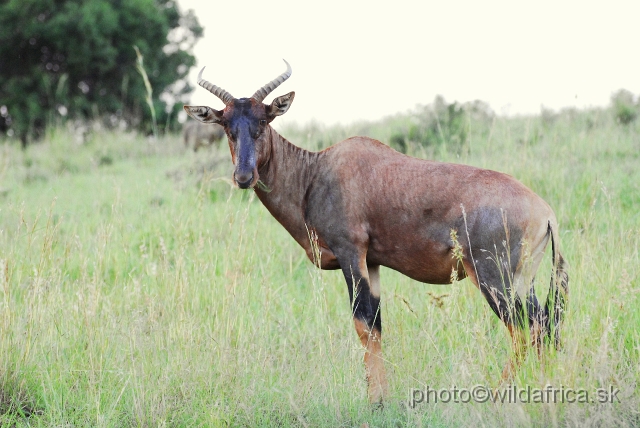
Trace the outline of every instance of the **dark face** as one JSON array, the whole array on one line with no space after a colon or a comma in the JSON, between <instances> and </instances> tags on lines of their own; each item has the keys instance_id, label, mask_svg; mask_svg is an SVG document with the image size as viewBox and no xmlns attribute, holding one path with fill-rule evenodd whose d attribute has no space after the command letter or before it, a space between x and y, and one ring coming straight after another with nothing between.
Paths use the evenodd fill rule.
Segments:
<instances>
[{"instance_id":1,"label":"dark face","mask_svg":"<svg viewBox=\"0 0 640 428\"><path fill-rule=\"evenodd\" d=\"M267 147L263 137L268 123L265 106L249 98L235 99L233 105L228 107L224 110L222 124L227 134L233 162L235 166L233 177L237 185L242 189L253 187L259 178L257 170L260 164L261 156Z\"/></svg>"}]
</instances>

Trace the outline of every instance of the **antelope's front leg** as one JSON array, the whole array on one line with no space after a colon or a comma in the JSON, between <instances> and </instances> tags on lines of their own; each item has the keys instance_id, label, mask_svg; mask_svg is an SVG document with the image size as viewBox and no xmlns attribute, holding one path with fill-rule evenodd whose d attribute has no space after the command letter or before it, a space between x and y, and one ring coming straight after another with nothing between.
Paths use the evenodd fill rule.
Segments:
<instances>
[{"instance_id":1,"label":"antelope's front leg","mask_svg":"<svg viewBox=\"0 0 640 428\"><path fill-rule=\"evenodd\" d=\"M366 376L368 384L368 396L370 403L381 403L387 394L387 386L386 375L383 362L381 340L380 286L379 279L379 266L368 266L364 263L356 269L343 270L349 288L355 327L358 335L365 350L364 360Z\"/></svg>"}]
</instances>

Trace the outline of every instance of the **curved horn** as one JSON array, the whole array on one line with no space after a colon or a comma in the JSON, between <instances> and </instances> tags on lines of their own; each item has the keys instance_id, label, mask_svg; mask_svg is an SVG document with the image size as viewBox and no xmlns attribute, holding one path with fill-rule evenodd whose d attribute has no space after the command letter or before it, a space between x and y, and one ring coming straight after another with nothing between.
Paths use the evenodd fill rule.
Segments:
<instances>
[{"instance_id":1,"label":"curved horn","mask_svg":"<svg viewBox=\"0 0 640 428\"><path fill-rule=\"evenodd\" d=\"M205 68L204 66L199 73L197 79L197 83L204 88L222 100L225 105L229 105L234 99L232 95L225 90L203 79L202 75Z\"/></svg>"},{"instance_id":2,"label":"curved horn","mask_svg":"<svg viewBox=\"0 0 640 428\"><path fill-rule=\"evenodd\" d=\"M287 61L283 59L287 66L287 70L276 78L265 85L257 91L255 93L252 97L259 102L263 101L269 93L270 93L291 76L292 72L291 67Z\"/></svg>"}]
</instances>

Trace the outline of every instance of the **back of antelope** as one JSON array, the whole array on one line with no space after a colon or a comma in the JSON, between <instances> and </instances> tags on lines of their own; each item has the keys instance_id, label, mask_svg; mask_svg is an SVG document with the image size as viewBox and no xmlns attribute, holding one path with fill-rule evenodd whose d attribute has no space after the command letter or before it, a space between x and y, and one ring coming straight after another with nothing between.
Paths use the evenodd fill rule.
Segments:
<instances>
[{"instance_id":1,"label":"back of antelope","mask_svg":"<svg viewBox=\"0 0 640 428\"><path fill-rule=\"evenodd\" d=\"M225 135L224 129L217 125L204 123L196 121L188 120L183 125L182 135L184 144L186 148L190 148L197 152L200 147L212 146L222 140Z\"/></svg>"},{"instance_id":2,"label":"back of antelope","mask_svg":"<svg viewBox=\"0 0 640 428\"><path fill-rule=\"evenodd\" d=\"M319 266L323 269L341 269L347 283L356 331L365 349L364 357L369 400L379 404L387 393L387 382L382 358L379 267L386 266L419 281L434 284L449 284L452 277L469 278L480 290L492 309L509 329L515 353L503 370L503 380L511 377L524 356L528 345L526 332L540 354L546 337L557 346L568 284L564 261L559 250L556 217L547 203L510 175L468 166L416 159L399 153L378 141L365 137L353 137L319 152L307 151L287 142L269 124L288 110L294 98L294 92L275 98L270 104L263 104L265 97L291 75L291 68L285 60L288 69L249 98L236 98L223 89L202 79L203 67L197 83L222 100L226 107L219 111L205 106L183 106L190 116L202 122L221 124L227 135L234 167L233 179L240 189L253 189L264 205L315 262L312 239L320 250ZM531 283L550 240L554 268L549 292L544 307L539 303Z\"/></svg>"}]
</instances>

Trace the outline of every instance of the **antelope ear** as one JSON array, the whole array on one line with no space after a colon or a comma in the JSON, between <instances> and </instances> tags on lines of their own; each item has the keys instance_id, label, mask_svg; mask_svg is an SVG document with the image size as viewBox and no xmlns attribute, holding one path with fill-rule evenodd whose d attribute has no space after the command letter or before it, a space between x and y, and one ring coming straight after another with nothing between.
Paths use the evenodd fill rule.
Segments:
<instances>
[{"instance_id":1,"label":"antelope ear","mask_svg":"<svg viewBox=\"0 0 640 428\"><path fill-rule=\"evenodd\" d=\"M293 101L296 92L291 92L287 94L276 98L275 98L271 104L267 108L267 115L269 122L270 122L278 116L282 115L287 112Z\"/></svg>"},{"instance_id":2,"label":"antelope ear","mask_svg":"<svg viewBox=\"0 0 640 428\"><path fill-rule=\"evenodd\" d=\"M185 105L183 107L187 114L191 117L201 122L206 123L215 123L220 124L222 119L222 111L215 110L209 107L205 106L189 106Z\"/></svg>"}]
</instances>

